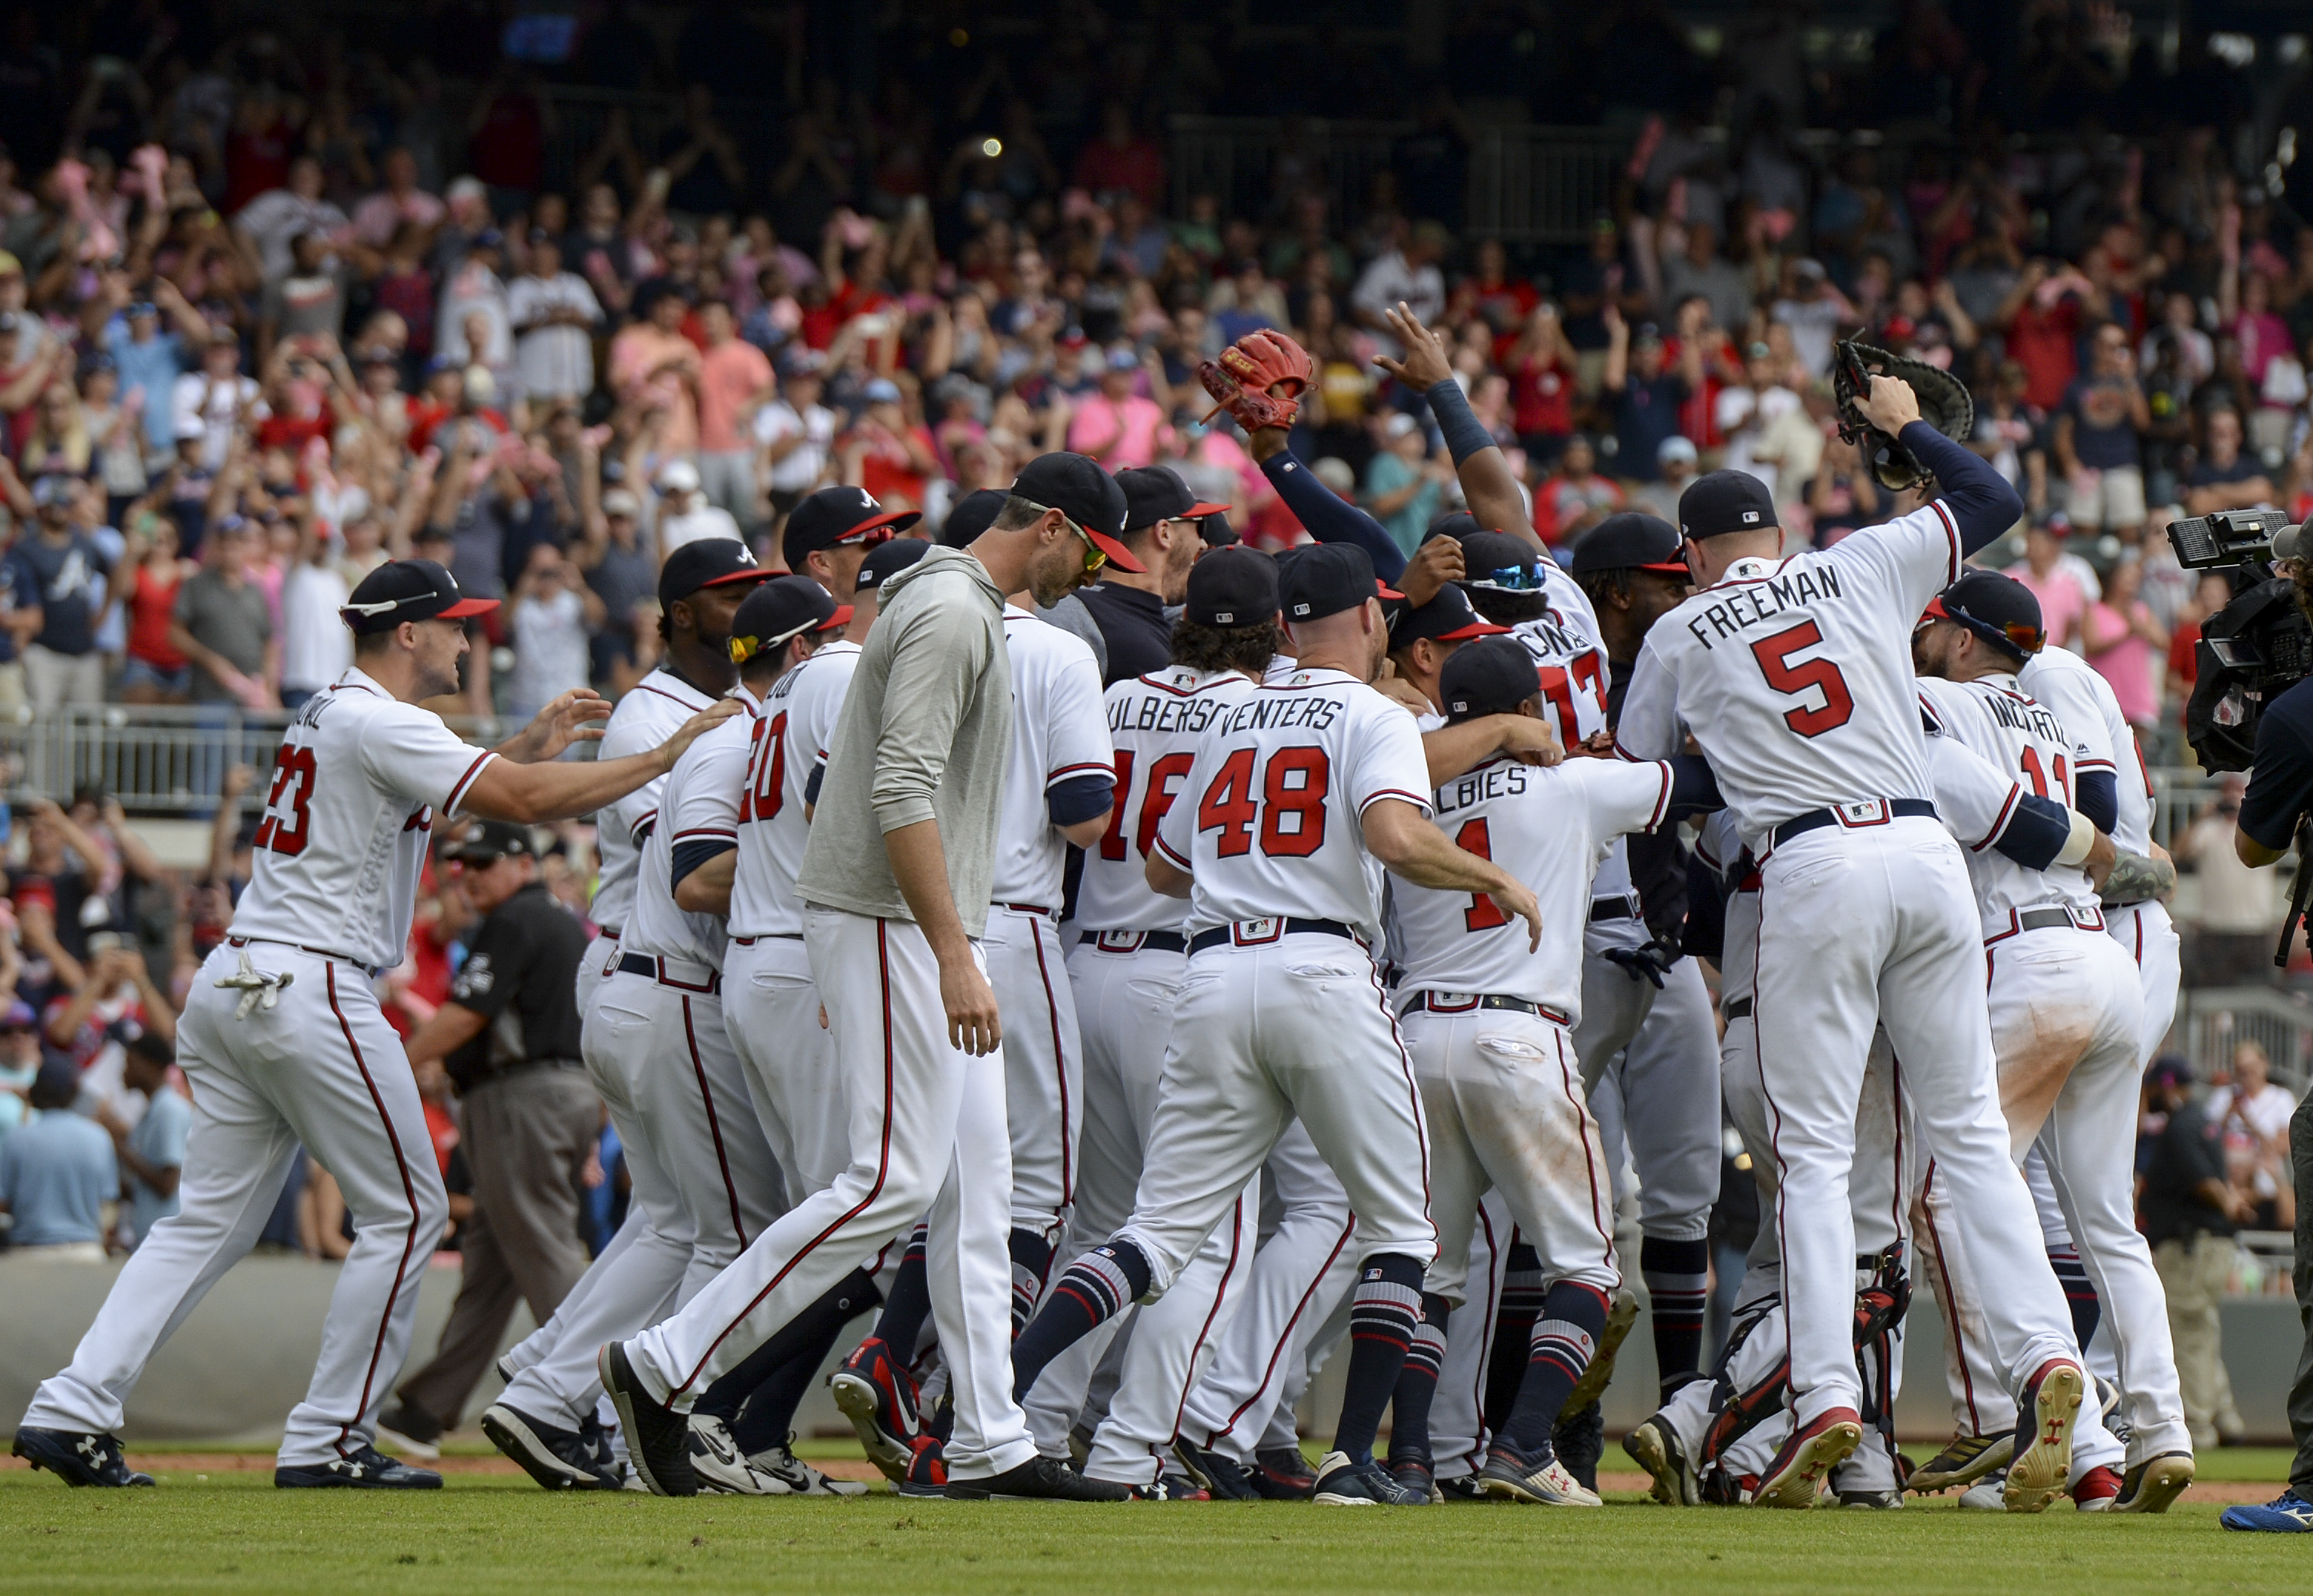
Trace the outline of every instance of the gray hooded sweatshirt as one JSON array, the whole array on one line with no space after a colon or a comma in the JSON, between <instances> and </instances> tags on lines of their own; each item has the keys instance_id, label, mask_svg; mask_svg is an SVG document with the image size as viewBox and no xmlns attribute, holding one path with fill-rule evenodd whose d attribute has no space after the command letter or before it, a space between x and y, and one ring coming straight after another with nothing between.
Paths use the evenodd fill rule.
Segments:
<instances>
[{"instance_id":1,"label":"gray hooded sweatshirt","mask_svg":"<svg viewBox=\"0 0 2313 1596\"><path fill-rule=\"evenodd\" d=\"M961 549L937 548L881 585L878 618L859 656L831 741L796 888L804 901L870 916L912 919L892 872L883 834L928 820L937 820L954 906L969 935L982 934L989 906L1011 723L1012 684L1002 625L1004 598L978 560Z\"/></svg>"}]
</instances>

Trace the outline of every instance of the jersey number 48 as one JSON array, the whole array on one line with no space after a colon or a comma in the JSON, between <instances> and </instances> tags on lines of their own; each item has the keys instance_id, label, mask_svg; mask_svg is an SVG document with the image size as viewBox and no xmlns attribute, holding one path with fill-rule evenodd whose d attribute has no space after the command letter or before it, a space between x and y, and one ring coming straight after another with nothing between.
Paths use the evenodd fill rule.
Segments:
<instances>
[{"instance_id":1,"label":"jersey number 48","mask_svg":"<svg viewBox=\"0 0 2313 1596\"><path fill-rule=\"evenodd\" d=\"M1198 831L1218 831L1217 852L1223 858L1251 853L1257 834L1262 853L1269 856L1306 857L1324 845L1330 772L1329 758L1324 748L1312 745L1280 748L1271 753L1256 781L1254 749L1242 748L1229 753L1198 804Z\"/></svg>"}]
</instances>

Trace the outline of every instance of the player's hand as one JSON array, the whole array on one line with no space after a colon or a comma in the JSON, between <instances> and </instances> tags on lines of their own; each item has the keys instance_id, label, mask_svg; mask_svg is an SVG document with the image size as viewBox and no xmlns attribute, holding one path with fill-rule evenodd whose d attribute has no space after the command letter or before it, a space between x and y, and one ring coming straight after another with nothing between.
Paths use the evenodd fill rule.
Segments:
<instances>
[{"instance_id":1,"label":"player's hand","mask_svg":"<svg viewBox=\"0 0 2313 1596\"><path fill-rule=\"evenodd\" d=\"M602 724L612 712L611 702L592 689L581 688L565 692L541 709L523 732L497 749L500 755L520 764L552 760L575 742L601 741L605 732Z\"/></svg>"},{"instance_id":2,"label":"player's hand","mask_svg":"<svg viewBox=\"0 0 2313 1596\"><path fill-rule=\"evenodd\" d=\"M1372 683L1373 687L1383 695L1417 715L1435 714L1435 706L1420 689L1409 681L1397 676L1390 662L1385 661L1383 669Z\"/></svg>"},{"instance_id":3,"label":"player's hand","mask_svg":"<svg viewBox=\"0 0 2313 1596\"><path fill-rule=\"evenodd\" d=\"M1645 979L1659 991L1664 987L1666 976L1681 955L1675 948L1657 938L1632 948L1611 948L1604 951L1603 956L1623 969L1625 974L1634 980Z\"/></svg>"},{"instance_id":4,"label":"player's hand","mask_svg":"<svg viewBox=\"0 0 2313 1596\"><path fill-rule=\"evenodd\" d=\"M1451 378L1453 374L1444 339L1420 321L1403 301L1382 311L1385 321L1403 347L1401 357L1378 356L1374 363L1394 379L1420 392Z\"/></svg>"},{"instance_id":5,"label":"player's hand","mask_svg":"<svg viewBox=\"0 0 2313 1596\"><path fill-rule=\"evenodd\" d=\"M1918 400L1909 383L1900 379L1874 374L1870 378L1869 393L1858 401L1858 407L1868 422L1892 437L1898 435L1904 425L1922 418Z\"/></svg>"},{"instance_id":6,"label":"player's hand","mask_svg":"<svg viewBox=\"0 0 2313 1596\"><path fill-rule=\"evenodd\" d=\"M941 1000L948 1021L951 1045L976 1057L989 1055L1001 1044L1001 1030L995 995L986 977L973 961L960 960L953 965L942 965L940 979Z\"/></svg>"},{"instance_id":7,"label":"player's hand","mask_svg":"<svg viewBox=\"0 0 2313 1596\"><path fill-rule=\"evenodd\" d=\"M1570 757L1605 759L1614 758L1614 735L1612 730L1602 728L1583 740L1569 752Z\"/></svg>"},{"instance_id":8,"label":"player's hand","mask_svg":"<svg viewBox=\"0 0 2313 1596\"><path fill-rule=\"evenodd\" d=\"M1417 608L1432 601L1447 583L1460 580L1465 575L1464 555L1458 539L1439 535L1422 543L1407 564L1396 584L1410 606Z\"/></svg>"},{"instance_id":9,"label":"player's hand","mask_svg":"<svg viewBox=\"0 0 2313 1596\"><path fill-rule=\"evenodd\" d=\"M1489 890L1486 895L1502 910L1526 921L1529 928L1529 951L1538 951L1542 934L1538 903L1533 892L1512 878L1504 887Z\"/></svg>"},{"instance_id":10,"label":"player's hand","mask_svg":"<svg viewBox=\"0 0 2313 1596\"><path fill-rule=\"evenodd\" d=\"M656 750L664 769L671 770L682 754L699 736L741 711L743 706L739 699L726 697L688 720Z\"/></svg>"},{"instance_id":11,"label":"player's hand","mask_svg":"<svg viewBox=\"0 0 2313 1596\"><path fill-rule=\"evenodd\" d=\"M1538 718L1522 715L1505 715L1493 717L1499 725L1500 736L1498 752L1522 764L1546 767L1559 765L1567 756L1548 723Z\"/></svg>"}]
</instances>

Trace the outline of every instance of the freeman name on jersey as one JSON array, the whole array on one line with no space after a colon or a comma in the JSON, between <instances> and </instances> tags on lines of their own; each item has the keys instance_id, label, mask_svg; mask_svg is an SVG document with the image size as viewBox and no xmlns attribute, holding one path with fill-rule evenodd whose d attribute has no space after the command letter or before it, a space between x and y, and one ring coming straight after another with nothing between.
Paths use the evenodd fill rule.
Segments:
<instances>
[{"instance_id":1,"label":"freeman name on jersey","mask_svg":"<svg viewBox=\"0 0 2313 1596\"><path fill-rule=\"evenodd\" d=\"M1732 589L1726 597L1687 618L1686 628L1706 650L1715 646L1714 638L1733 637L1745 628L1772 619L1793 606L1842 596L1837 568L1829 562L1818 562Z\"/></svg>"}]
</instances>

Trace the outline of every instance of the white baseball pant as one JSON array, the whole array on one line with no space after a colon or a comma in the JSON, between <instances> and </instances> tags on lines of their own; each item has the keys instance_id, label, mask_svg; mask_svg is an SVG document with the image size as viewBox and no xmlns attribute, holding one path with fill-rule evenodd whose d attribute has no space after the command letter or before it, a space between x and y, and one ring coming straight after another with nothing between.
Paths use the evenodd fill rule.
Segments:
<instances>
[{"instance_id":1,"label":"white baseball pant","mask_svg":"<svg viewBox=\"0 0 2313 1596\"><path fill-rule=\"evenodd\" d=\"M733 939L726 947L722 996L725 1026L732 1047L743 1066L764 1135L781 1170L787 1173L789 1199L796 1202L831 1185L849 1160L847 1106L831 1032L820 1022L820 1000L801 937L766 936L747 940Z\"/></svg>"},{"instance_id":2,"label":"white baseball pant","mask_svg":"<svg viewBox=\"0 0 2313 1596\"><path fill-rule=\"evenodd\" d=\"M1080 942L1069 954L1067 967L1078 1022L1083 1065L1078 1096L1082 1105L1076 1189L1060 1254L1070 1258L1106 1241L1130 1216L1172 1023L1173 1007L1187 963L1186 951L1151 948L1137 934L1113 934ZM1068 1455L1067 1438L1081 1416L1096 1372L1114 1340L1138 1312L1130 1306L1064 1350L1047 1367L1022 1403L1041 1451L1055 1458ZM1015 1033L1007 1023L1007 1057Z\"/></svg>"},{"instance_id":3,"label":"white baseball pant","mask_svg":"<svg viewBox=\"0 0 2313 1596\"><path fill-rule=\"evenodd\" d=\"M1057 1245L1062 1222L1076 1198L1077 1145L1083 1109L1083 1062L1077 1007L1054 916L1039 908L992 904L981 944L1005 1035L1006 1098L1012 1155L1012 1228L1030 1232Z\"/></svg>"},{"instance_id":4,"label":"white baseball pant","mask_svg":"<svg viewBox=\"0 0 2313 1596\"><path fill-rule=\"evenodd\" d=\"M2005 1287L1983 1305L1992 1356L2018 1390L2048 1359L2075 1357L2065 1304L2040 1244L2022 1178L2009 1155L1996 1083L1976 914L1958 846L1937 820L1896 815L1867 829L1835 825L1800 834L1772 851L1762 866L1753 1014L1780 1186L1776 1216L1790 1314L1795 1423L1804 1427L1832 1408L1860 1406L1851 1337L1855 1234L1850 1203L1855 1121L1875 1021L1884 1025L1898 1059L1924 1153L1940 1162L1956 1193L1953 1235L1946 1237Z\"/></svg>"},{"instance_id":5,"label":"white baseball pant","mask_svg":"<svg viewBox=\"0 0 2313 1596\"><path fill-rule=\"evenodd\" d=\"M1448 1320L1447 1348L1430 1416L1431 1444L1437 1478L1450 1478L1474 1474L1483 1467L1490 1437L1483 1422L1483 1406L1507 1261L1517 1232L1500 1194L1490 1191L1479 1205L1467 1253L1464 1305Z\"/></svg>"},{"instance_id":6,"label":"white baseball pant","mask_svg":"<svg viewBox=\"0 0 2313 1596\"><path fill-rule=\"evenodd\" d=\"M1182 987L1133 1215L1118 1235L1140 1250L1152 1269L1148 1302L1161 1295L1232 1206L1297 1112L1315 1146L1340 1178L1358 1220L1357 1257L1399 1253L1426 1266L1436 1254L1436 1233L1428 1214L1429 1165L1420 1096L1372 960L1359 943L1322 933L1291 933L1250 947L1224 944L1192 955Z\"/></svg>"},{"instance_id":7,"label":"white baseball pant","mask_svg":"<svg viewBox=\"0 0 2313 1596\"><path fill-rule=\"evenodd\" d=\"M1192 1388L1181 1417L1180 1433L1249 1466L1280 1416L1288 1433L1293 1429L1295 1403L1306 1384L1313 1340L1348 1295L1356 1277L1355 1224L1343 1188L1297 1121L1280 1138L1266 1163L1270 1195L1280 1210L1275 1226L1258 1248L1242 1307L1221 1336L1210 1365Z\"/></svg>"},{"instance_id":8,"label":"white baseball pant","mask_svg":"<svg viewBox=\"0 0 2313 1596\"><path fill-rule=\"evenodd\" d=\"M1695 959L1676 961L1618 1056L1603 1050L1583 1056L1586 1092L1609 1073L1616 1078L1623 1104L1623 1136L1637 1180L1637 1207L1641 1234L1667 1240L1693 1241L1708 1236L1711 1210L1717 1200L1720 1159L1719 1127L1719 1040L1709 993ZM1631 978L1617 966L1597 960L1606 976L1651 990L1651 984ZM1585 963L1586 1003L1593 984L1590 964Z\"/></svg>"},{"instance_id":9,"label":"white baseball pant","mask_svg":"<svg viewBox=\"0 0 2313 1596\"><path fill-rule=\"evenodd\" d=\"M629 1357L652 1396L686 1409L709 1384L870 1256L924 1218L928 1223L928 1270L933 1317L954 1400L954 1425L946 1451L951 1478L985 1478L1025 1463L1035 1451L1024 1417L1010 1396L1009 1141L1004 1115L1004 1064L999 1051L976 1059L950 1044L936 958L916 925L806 905L806 940L815 986L827 1009L849 1109L850 1162L831 1186L795 1206L682 1310L629 1342Z\"/></svg>"},{"instance_id":10,"label":"white baseball pant","mask_svg":"<svg viewBox=\"0 0 2313 1596\"><path fill-rule=\"evenodd\" d=\"M249 1252L268 1222L299 1144L337 1179L356 1231L353 1247L339 1267L308 1394L289 1414L277 1459L284 1467L326 1463L372 1443L375 1415L408 1352L420 1280L446 1223L447 1201L409 1061L361 967L279 943L224 944L214 949L196 977L177 1032L178 1056L194 1101L177 1214L160 1222L130 1258L66 1369L41 1384L22 1422L26 1426L114 1434L145 1364L226 1270ZM234 971L243 952L259 973L283 976L273 1003L236 1017L242 993L214 985Z\"/></svg>"},{"instance_id":11,"label":"white baseball pant","mask_svg":"<svg viewBox=\"0 0 2313 1596\"><path fill-rule=\"evenodd\" d=\"M2105 910L2107 934L2118 943L2138 969L2142 1005L2142 1061L2147 1064L2160 1050L2175 1021L2181 974L2180 941L2167 907L2156 900Z\"/></svg>"}]
</instances>

